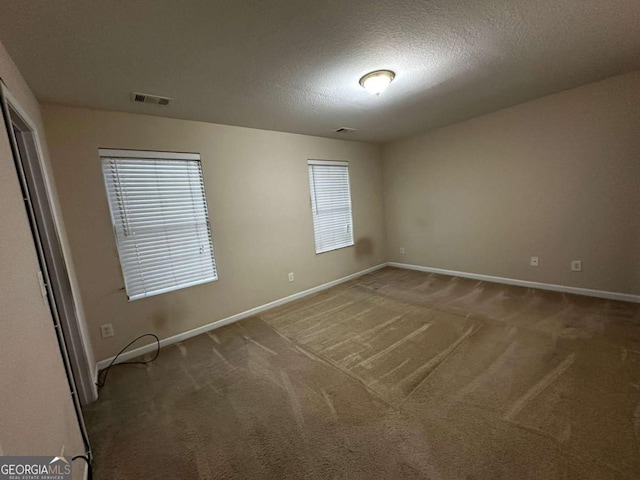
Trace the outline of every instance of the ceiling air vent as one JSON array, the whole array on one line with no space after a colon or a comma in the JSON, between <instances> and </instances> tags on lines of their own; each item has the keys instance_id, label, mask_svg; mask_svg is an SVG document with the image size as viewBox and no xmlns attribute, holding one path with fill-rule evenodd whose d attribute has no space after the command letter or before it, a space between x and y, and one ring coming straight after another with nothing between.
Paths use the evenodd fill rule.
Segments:
<instances>
[{"instance_id":1,"label":"ceiling air vent","mask_svg":"<svg viewBox=\"0 0 640 480\"><path fill-rule=\"evenodd\" d=\"M161 105L168 105L172 100L171 98L141 93L135 92L131 92L131 100L137 102Z\"/></svg>"},{"instance_id":2,"label":"ceiling air vent","mask_svg":"<svg viewBox=\"0 0 640 480\"><path fill-rule=\"evenodd\" d=\"M354 128L345 127L341 127L334 130L335 133L344 134L350 134L356 131L356 129Z\"/></svg>"}]
</instances>

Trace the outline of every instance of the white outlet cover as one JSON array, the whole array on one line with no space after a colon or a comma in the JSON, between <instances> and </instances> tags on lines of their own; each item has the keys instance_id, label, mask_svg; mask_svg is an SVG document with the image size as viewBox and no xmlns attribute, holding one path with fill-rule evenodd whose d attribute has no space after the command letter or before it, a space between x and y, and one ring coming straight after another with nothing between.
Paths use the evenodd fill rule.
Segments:
<instances>
[{"instance_id":1,"label":"white outlet cover","mask_svg":"<svg viewBox=\"0 0 640 480\"><path fill-rule=\"evenodd\" d=\"M539 266L539 257L535 256L532 256L530 259L530 266L535 266L535 267Z\"/></svg>"},{"instance_id":2,"label":"white outlet cover","mask_svg":"<svg viewBox=\"0 0 640 480\"><path fill-rule=\"evenodd\" d=\"M292 272L291 271L288 275L288 280L289 282L293 282L294 280L294 273Z\"/></svg>"},{"instance_id":3,"label":"white outlet cover","mask_svg":"<svg viewBox=\"0 0 640 480\"><path fill-rule=\"evenodd\" d=\"M575 261L571 261L571 270L575 272L581 272L582 270L582 264L581 260L573 260Z\"/></svg>"},{"instance_id":4,"label":"white outlet cover","mask_svg":"<svg viewBox=\"0 0 640 480\"><path fill-rule=\"evenodd\" d=\"M404 247L400 247L400 254L405 254L405 249Z\"/></svg>"},{"instance_id":5,"label":"white outlet cover","mask_svg":"<svg viewBox=\"0 0 640 480\"><path fill-rule=\"evenodd\" d=\"M100 329L101 331L101 335L103 339L107 338L112 337L114 336L114 332L112 324L103 324L105 325L101 325Z\"/></svg>"}]
</instances>

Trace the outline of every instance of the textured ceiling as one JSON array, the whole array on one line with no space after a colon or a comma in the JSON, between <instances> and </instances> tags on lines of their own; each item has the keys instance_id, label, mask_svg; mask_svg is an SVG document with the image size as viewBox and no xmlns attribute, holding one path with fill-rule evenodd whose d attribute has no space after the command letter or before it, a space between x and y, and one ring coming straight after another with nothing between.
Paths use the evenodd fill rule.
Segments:
<instances>
[{"instance_id":1,"label":"textured ceiling","mask_svg":"<svg viewBox=\"0 0 640 480\"><path fill-rule=\"evenodd\" d=\"M339 126L359 129L345 138L383 142L465 119L606 77L640 68L640 0L442 0L424 1L382 0L231 0L227 1L123 0L100 1L78 0L0 0L0 38L39 99L45 101L275 130L338 137L331 131ZM397 78L380 98L372 97L357 84L362 75L377 68L394 69ZM172 97L175 101L168 107L134 103L129 100L131 90Z\"/></svg>"}]
</instances>

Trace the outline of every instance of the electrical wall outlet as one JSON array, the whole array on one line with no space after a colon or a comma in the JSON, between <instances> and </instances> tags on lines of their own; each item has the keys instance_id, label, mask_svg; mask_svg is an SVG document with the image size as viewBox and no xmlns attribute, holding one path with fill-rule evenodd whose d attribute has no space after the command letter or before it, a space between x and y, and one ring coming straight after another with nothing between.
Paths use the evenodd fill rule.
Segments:
<instances>
[{"instance_id":1,"label":"electrical wall outlet","mask_svg":"<svg viewBox=\"0 0 640 480\"><path fill-rule=\"evenodd\" d=\"M530 266L537 267L539 266L539 257L535 256L532 256L530 259Z\"/></svg>"},{"instance_id":2,"label":"electrical wall outlet","mask_svg":"<svg viewBox=\"0 0 640 480\"><path fill-rule=\"evenodd\" d=\"M295 273L291 272L289 273L288 274L288 281L290 282L294 282L294 274Z\"/></svg>"},{"instance_id":3,"label":"electrical wall outlet","mask_svg":"<svg viewBox=\"0 0 640 480\"><path fill-rule=\"evenodd\" d=\"M101 334L103 339L109 338L114 336L114 332L113 325L111 324L105 324L100 326Z\"/></svg>"},{"instance_id":4,"label":"electrical wall outlet","mask_svg":"<svg viewBox=\"0 0 640 480\"><path fill-rule=\"evenodd\" d=\"M400 247L399 252L400 250L400 254L405 254L405 249L404 247Z\"/></svg>"},{"instance_id":5,"label":"electrical wall outlet","mask_svg":"<svg viewBox=\"0 0 640 480\"><path fill-rule=\"evenodd\" d=\"M581 272L582 270L582 264L581 260L575 260L571 261L571 271L577 272Z\"/></svg>"}]
</instances>

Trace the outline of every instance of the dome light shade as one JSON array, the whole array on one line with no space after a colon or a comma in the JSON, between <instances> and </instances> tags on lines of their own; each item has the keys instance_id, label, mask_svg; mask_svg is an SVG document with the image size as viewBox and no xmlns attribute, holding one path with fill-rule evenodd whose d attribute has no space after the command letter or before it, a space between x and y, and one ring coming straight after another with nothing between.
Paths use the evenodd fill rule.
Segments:
<instances>
[{"instance_id":1,"label":"dome light shade","mask_svg":"<svg viewBox=\"0 0 640 480\"><path fill-rule=\"evenodd\" d=\"M384 92L395 77L395 72L388 70L377 70L364 75L359 82L361 86L370 93L377 96Z\"/></svg>"}]
</instances>

